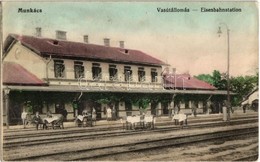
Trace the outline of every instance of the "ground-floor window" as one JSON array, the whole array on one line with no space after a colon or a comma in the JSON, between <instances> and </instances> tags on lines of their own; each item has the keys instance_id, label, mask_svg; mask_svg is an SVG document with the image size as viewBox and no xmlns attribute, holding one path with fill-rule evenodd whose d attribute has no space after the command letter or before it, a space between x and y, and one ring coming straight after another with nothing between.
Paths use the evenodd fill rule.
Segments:
<instances>
[{"instance_id":1,"label":"ground-floor window","mask_svg":"<svg viewBox=\"0 0 260 162\"><path fill-rule=\"evenodd\" d=\"M163 115L167 115L169 112L168 107L168 103L162 103L162 111Z\"/></svg>"},{"instance_id":2,"label":"ground-floor window","mask_svg":"<svg viewBox=\"0 0 260 162\"><path fill-rule=\"evenodd\" d=\"M54 113L61 114L62 110L66 108L65 107L64 103L60 102L56 103L55 104L55 112L51 112Z\"/></svg>"},{"instance_id":3,"label":"ground-floor window","mask_svg":"<svg viewBox=\"0 0 260 162\"><path fill-rule=\"evenodd\" d=\"M157 109L156 111L157 103L153 102L151 104L151 114L155 116L156 116L157 112L156 113Z\"/></svg>"},{"instance_id":4,"label":"ground-floor window","mask_svg":"<svg viewBox=\"0 0 260 162\"><path fill-rule=\"evenodd\" d=\"M126 116L131 116L132 114L132 104L129 102L125 102L125 104Z\"/></svg>"}]
</instances>

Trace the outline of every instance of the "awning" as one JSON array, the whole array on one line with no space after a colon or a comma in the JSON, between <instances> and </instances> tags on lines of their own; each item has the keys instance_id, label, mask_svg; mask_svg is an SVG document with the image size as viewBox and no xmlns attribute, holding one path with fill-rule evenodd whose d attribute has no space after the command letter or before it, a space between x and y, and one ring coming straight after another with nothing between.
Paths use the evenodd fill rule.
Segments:
<instances>
[{"instance_id":1,"label":"awning","mask_svg":"<svg viewBox=\"0 0 260 162\"><path fill-rule=\"evenodd\" d=\"M65 85L55 86L19 86L9 85L11 86L4 85L3 88L8 88L12 91L30 91L49 92L98 92L106 92L125 93L143 93L172 94L191 94L220 95L227 95L227 91L221 90L171 90L161 89L135 88L127 89L129 88L121 87L123 88L117 87L118 88L109 87L103 88L105 87L84 87L84 88L77 86L68 85L64 86ZM236 94L231 92L230 95L234 95Z\"/></svg>"}]
</instances>

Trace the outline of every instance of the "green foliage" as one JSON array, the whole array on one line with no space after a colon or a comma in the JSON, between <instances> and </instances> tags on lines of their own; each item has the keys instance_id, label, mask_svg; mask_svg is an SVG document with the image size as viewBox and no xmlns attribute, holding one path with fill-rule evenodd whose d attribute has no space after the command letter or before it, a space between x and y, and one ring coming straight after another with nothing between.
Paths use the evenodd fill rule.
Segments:
<instances>
[{"instance_id":1,"label":"green foliage","mask_svg":"<svg viewBox=\"0 0 260 162\"><path fill-rule=\"evenodd\" d=\"M115 103L120 101L121 99L121 95L113 93L93 93L94 99L92 96L92 100L94 100L101 104L103 104L114 105Z\"/></svg>"},{"instance_id":2,"label":"green foliage","mask_svg":"<svg viewBox=\"0 0 260 162\"><path fill-rule=\"evenodd\" d=\"M231 77L230 80L230 90L235 93L238 94L233 97L232 98L232 105L238 105L246 95L252 91L255 87L258 87L258 73L257 71L256 75L250 76L245 76ZM207 74L201 74L195 77L199 79L209 83L216 87L217 89L222 90L227 90L227 81L226 76L223 76L219 71L215 70L214 70L212 74L213 75Z\"/></svg>"},{"instance_id":3,"label":"green foliage","mask_svg":"<svg viewBox=\"0 0 260 162\"><path fill-rule=\"evenodd\" d=\"M106 98L101 98L97 100L96 99L97 103L104 104L108 104L112 101L110 99Z\"/></svg>"},{"instance_id":4,"label":"green foliage","mask_svg":"<svg viewBox=\"0 0 260 162\"><path fill-rule=\"evenodd\" d=\"M256 76L240 76L236 77L232 77L230 80L231 86L231 91L237 93L237 94L232 101L233 106L234 105L237 105L242 101L243 97L244 97L250 93L258 84L258 77Z\"/></svg>"},{"instance_id":5,"label":"green foliage","mask_svg":"<svg viewBox=\"0 0 260 162\"><path fill-rule=\"evenodd\" d=\"M204 81L213 85L214 84L213 77L209 74L201 74L197 76L194 77L200 80Z\"/></svg>"},{"instance_id":6,"label":"green foliage","mask_svg":"<svg viewBox=\"0 0 260 162\"><path fill-rule=\"evenodd\" d=\"M138 108L144 110L149 106L150 100L150 99L146 97L142 97L144 98L138 98L132 99L132 104L135 106L140 107Z\"/></svg>"},{"instance_id":7,"label":"green foliage","mask_svg":"<svg viewBox=\"0 0 260 162\"><path fill-rule=\"evenodd\" d=\"M215 70L214 70L212 74L213 83L213 87L214 85L217 89L222 90L227 89L227 83L226 76L221 75L221 73L219 71Z\"/></svg>"},{"instance_id":8,"label":"green foliage","mask_svg":"<svg viewBox=\"0 0 260 162\"><path fill-rule=\"evenodd\" d=\"M227 81L225 77L225 76L222 75L219 71L215 70L212 73L212 75L208 74L201 74L197 76L193 76L200 80L204 81L214 86L218 89L220 90L224 90L227 89Z\"/></svg>"}]
</instances>

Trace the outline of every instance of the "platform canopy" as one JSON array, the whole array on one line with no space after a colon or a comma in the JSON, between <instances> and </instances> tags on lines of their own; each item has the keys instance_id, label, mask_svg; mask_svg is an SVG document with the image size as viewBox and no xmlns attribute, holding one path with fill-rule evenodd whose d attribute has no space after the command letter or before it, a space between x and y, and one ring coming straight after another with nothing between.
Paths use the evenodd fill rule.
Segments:
<instances>
[{"instance_id":1,"label":"platform canopy","mask_svg":"<svg viewBox=\"0 0 260 162\"><path fill-rule=\"evenodd\" d=\"M129 89L124 87L120 88L104 87L82 87L69 85L63 86L14 86L15 85L7 86L6 85L2 87L4 88L2 89L10 89L10 91L31 91L50 92L87 92L105 92L124 93L144 93L171 94L196 94L215 95L227 95L227 91L221 90L174 90L158 89L138 88L133 88ZM235 93L231 93L231 95L235 95Z\"/></svg>"}]
</instances>

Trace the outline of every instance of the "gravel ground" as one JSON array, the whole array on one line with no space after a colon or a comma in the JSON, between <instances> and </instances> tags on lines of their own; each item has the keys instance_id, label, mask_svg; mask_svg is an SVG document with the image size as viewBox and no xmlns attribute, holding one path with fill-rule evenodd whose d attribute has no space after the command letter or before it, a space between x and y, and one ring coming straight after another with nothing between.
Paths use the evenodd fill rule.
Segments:
<instances>
[{"instance_id":1,"label":"gravel ground","mask_svg":"<svg viewBox=\"0 0 260 162\"><path fill-rule=\"evenodd\" d=\"M224 141L220 145L219 141L198 143L187 146L175 147L169 147L161 149L157 149L152 151L147 151L128 154L124 154L119 156L114 156L96 159L100 161L105 160L113 161L116 160L125 161L123 160L130 161L231 161L234 159L243 157L251 155L258 153L258 137L253 137L249 139L245 139Z\"/></svg>"},{"instance_id":2,"label":"gravel ground","mask_svg":"<svg viewBox=\"0 0 260 162\"><path fill-rule=\"evenodd\" d=\"M250 126L255 125L259 125L256 123L254 124L248 124L237 126L227 126L219 128L205 128L197 130L193 130L185 129L169 132L163 133L156 133L139 135L135 135L120 137L111 137L102 139L98 138L90 140L85 140L69 141L62 143L49 144L36 146L24 147L17 147L10 150L4 150L4 159L9 159L9 157L22 157L27 156L32 154L35 155L42 155L46 153L53 152L59 152L68 151L74 152L75 150L79 150L83 148L91 148L103 146L109 146L119 144L126 144L130 142L134 142L143 141L168 137L177 137L187 135L197 134L207 132L212 132L220 130L228 130L236 128L241 128ZM212 149L205 147L198 147L196 144L195 146L175 148L169 148L170 150L165 152L160 150L155 152L148 156L135 156L138 157L135 161L138 160L156 160L154 161L161 160L184 160L183 155L188 159L184 161L197 160L208 159L209 157L214 159L215 155L213 157L211 151L205 154L204 151ZM235 150L238 152L242 152L246 150L251 150L258 146L258 139L252 138L245 140L240 140L240 144L245 146L241 147L241 150ZM236 140L236 142L225 142L221 145L217 145L215 149L212 145L213 150L221 147L225 147L230 145L230 147L235 144L239 144ZM104 159L102 160L116 160L118 159L123 160L134 160L131 158L127 159L126 156L122 159L117 157L117 159ZM48 159L44 158L40 160L67 160L62 157L57 157L57 159ZM195 153L200 155L196 159L196 158L192 156ZM234 150L235 149L228 149L230 150L234 151ZM135 157L134 155L130 157Z\"/></svg>"}]
</instances>

